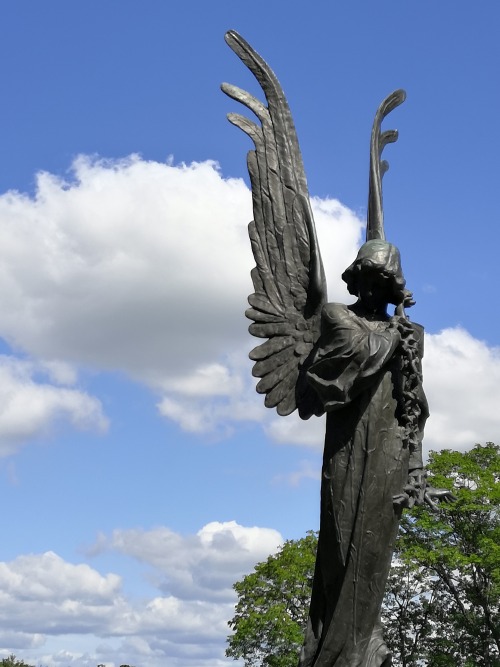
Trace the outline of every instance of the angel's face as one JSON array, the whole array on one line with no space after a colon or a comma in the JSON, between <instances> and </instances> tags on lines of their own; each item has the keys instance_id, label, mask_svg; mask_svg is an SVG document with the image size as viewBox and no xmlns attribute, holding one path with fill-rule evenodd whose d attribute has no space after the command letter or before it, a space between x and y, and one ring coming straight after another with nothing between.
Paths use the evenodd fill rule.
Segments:
<instances>
[{"instance_id":1,"label":"angel's face","mask_svg":"<svg viewBox=\"0 0 500 667\"><path fill-rule=\"evenodd\" d=\"M388 304L392 302L392 286L390 278L375 268L364 268L360 273L358 277L358 294L359 300L365 309L371 313L376 313L385 314L387 309Z\"/></svg>"}]
</instances>

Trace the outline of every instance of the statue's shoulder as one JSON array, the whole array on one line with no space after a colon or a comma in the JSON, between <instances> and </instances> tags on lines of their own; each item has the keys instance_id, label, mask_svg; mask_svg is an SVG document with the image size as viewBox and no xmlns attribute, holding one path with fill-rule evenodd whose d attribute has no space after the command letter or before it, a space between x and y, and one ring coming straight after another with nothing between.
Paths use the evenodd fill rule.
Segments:
<instances>
[{"instance_id":1,"label":"statue's shoulder","mask_svg":"<svg viewBox=\"0 0 500 667\"><path fill-rule=\"evenodd\" d=\"M331 324L337 323L350 320L352 317L352 313L349 309L345 304L337 303L328 303L323 306L322 315L322 319L324 323Z\"/></svg>"},{"instance_id":2,"label":"statue's shoulder","mask_svg":"<svg viewBox=\"0 0 500 667\"><path fill-rule=\"evenodd\" d=\"M425 331L423 326L421 324L411 321L411 324L414 330L417 339L423 339Z\"/></svg>"}]
</instances>

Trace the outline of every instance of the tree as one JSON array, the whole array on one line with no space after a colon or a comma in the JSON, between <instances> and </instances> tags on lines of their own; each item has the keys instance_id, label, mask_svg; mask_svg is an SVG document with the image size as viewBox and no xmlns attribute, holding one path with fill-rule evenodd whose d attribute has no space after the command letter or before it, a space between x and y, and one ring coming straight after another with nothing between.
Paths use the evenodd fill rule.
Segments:
<instances>
[{"instance_id":1,"label":"tree","mask_svg":"<svg viewBox=\"0 0 500 667\"><path fill-rule=\"evenodd\" d=\"M295 667L298 653L302 644L311 591L317 543L317 535L310 531L303 539L286 541L276 554L271 556L264 562L257 564L253 572L234 585L238 598L234 617L228 624L235 633L228 637L228 645L226 655L235 659L243 658L247 667Z\"/></svg>"},{"instance_id":2,"label":"tree","mask_svg":"<svg viewBox=\"0 0 500 667\"><path fill-rule=\"evenodd\" d=\"M428 466L433 485L452 489L458 499L451 505L441 505L435 515L420 507L404 517L396 550L396 567L409 573L406 579L400 579L397 594L393 585L385 606L392 609L391 648L403 667L417 667L419 660L426 659L429 667L500 667L500 447L488 442L485 446L477 445L467 453L446 450L431 454ZM395 603L400 605L400 612L395 614ZM406 590L400 590L405 580Z\"/></svg>"},{"instance_id":3,"label":"tree","mask_svg":"<svg viewBox=\"0 0 500 667\"><path fill-rule=\"evenodd\" d=\"M0 660L0 667L33 667L22 660L17 659L15 655L13 653L7 657Z\"/></svg>"},{"instance_id":4,"label":"tree","mask_svg":"<svg viewBox=\"0 0 500 667\"><path fill-rule=\"evenodd\" d=\"M383 619L387 642L393 654L393 667L418 667L424 663L429 667L500 667L500 447L488 442L465 453L446 450L431 454L428 466L429 482L436 487L452 489L457 499L453 504L441 504L437 512L432 514L426 507L417 507L404 515L383 605ZM307 618L318 535L310 531L304 539L286 542L280 550L234 586L238 596L235 617L228 623L234 633L228 639L227 657L244 658L245 667L295 667Z\"/></svg>"}]
</instances>

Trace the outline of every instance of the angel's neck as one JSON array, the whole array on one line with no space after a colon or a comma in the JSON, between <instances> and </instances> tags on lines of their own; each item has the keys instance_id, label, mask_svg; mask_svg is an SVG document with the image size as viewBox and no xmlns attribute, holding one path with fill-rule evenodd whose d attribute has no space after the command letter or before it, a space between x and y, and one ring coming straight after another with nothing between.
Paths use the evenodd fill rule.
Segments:
<instances>
[{"instance_id":1,"label":"angel's neck","mask_svg":"<svg viewBox=\"0 0 500 667\"><path fill-rule=\"evenodd\" d=\"M368 320L375 321L385 321L389 319L387 312L387 304L380 305L376 308L370 308L365 305L360 299L357 302L350 306L351 310L358 316Z\"/></svg>"}]
</instances>

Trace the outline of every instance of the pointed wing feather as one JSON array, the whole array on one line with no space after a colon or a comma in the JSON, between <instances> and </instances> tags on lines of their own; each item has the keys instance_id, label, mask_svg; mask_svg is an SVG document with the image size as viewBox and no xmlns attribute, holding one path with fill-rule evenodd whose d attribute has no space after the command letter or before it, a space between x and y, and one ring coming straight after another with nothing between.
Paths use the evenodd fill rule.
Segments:
<instances>
[{"instance_id":1,"label":"pointed wing feather","mask_svg":"<svg viewBox=\"0 0 500 667\"><path fill-rule=\"evenodd\" d=\"M275 371L289 361L294 360L295 351L294 347L289 346L267 358L256 362L253 367L252 374L256 377L262 378Z\"/></svg>"},{"instance_id":2,"label":"pointed wing feather","mask_svg":"<svg viewBox=\"0 0 500 667\"><path fill-rule=\"evenodd\" d=\"M254 219L249 226L249 234L256 265L251 274L255 291L249 298L250 307L245 313L253 322L248 329L255 336L269 339L250 352L250 358L255 361L252 375L261 378L257 385L257 392L266 394L265 406L276 407L278 414L290 414L296 407L296 387L301 364L311 350L319 335L320 311L326 300L326 285L316 235L303 164L293 121L286 99L277 78L265 62L240 35L232 30L226 34L226 42L256 77L265 95L267 106L247 92L233 85L222 84L222 89L228 96L242 104L255 114L260 124L234 113L228 115L229 121L250 136L256 148L248 153L247 162L251 182Z\"/></svg>"},{"instance_id":3,"label":"pointed wing feather","mask_svg":"<svg viewBox=\"0 0 500 667\"><path fill-rule=\"evenodd\" d=\"M249 355L250 359L256 362L271 356L277 355L283 348L290 348L294 349L295 345L295 338L292 336L278 336L270 339L252 350Z\"/></svg>"}]
</instances>

